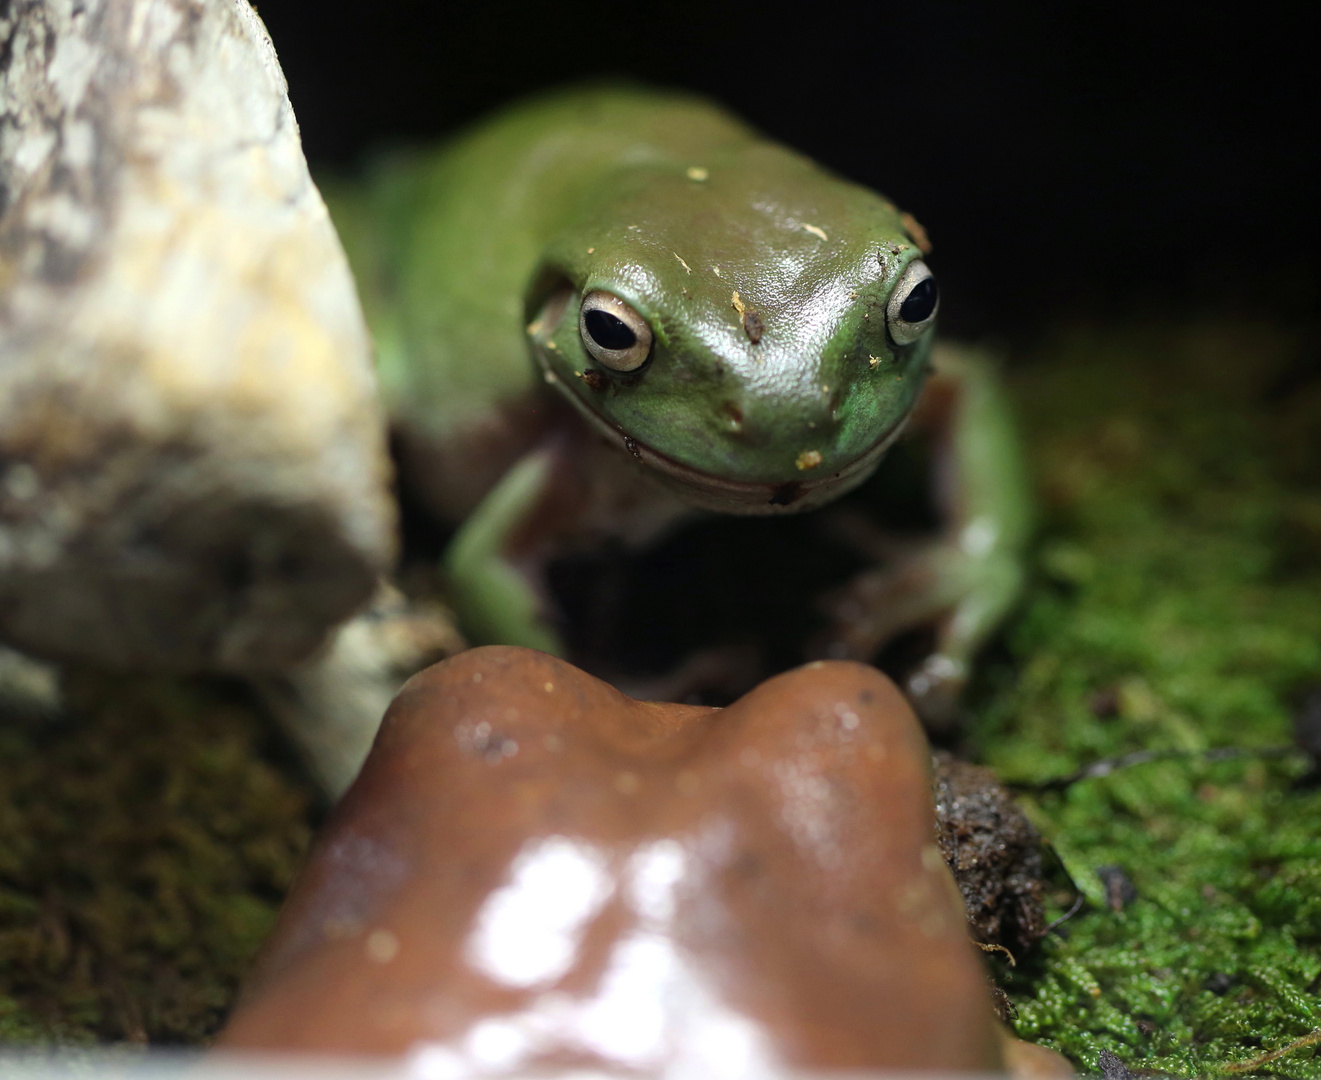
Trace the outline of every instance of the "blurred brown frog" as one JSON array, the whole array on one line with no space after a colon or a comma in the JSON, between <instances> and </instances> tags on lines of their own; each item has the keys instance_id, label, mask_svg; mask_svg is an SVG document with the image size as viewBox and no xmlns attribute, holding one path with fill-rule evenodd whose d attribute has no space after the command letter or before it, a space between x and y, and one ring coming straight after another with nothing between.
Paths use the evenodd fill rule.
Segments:
<instances>
[{"instance_id":1,"label":"blurred brown frog","mask_svg":"<svg viewBox=\"0 0 1321 1080\"><path fill-rule=\"evenodd\" d=\"M1059 1056L1008 1040L995 1020L960 898L934 840L929 749L920 727L896 686L870 666L846 662L814 663L769 680L726 709L636 701L555 657L518 648L488 647L464 653L411 679L390 709L365 768L335 813L285 909L248 992L220 1041L221 1047L426 1055L429 1075L501 1076L538 1068L595 1068L626 1076L669 1071L724 1077L770 1077L795 1068L923 1068L1070 1075Z\"/></svg>"}]
</instances>

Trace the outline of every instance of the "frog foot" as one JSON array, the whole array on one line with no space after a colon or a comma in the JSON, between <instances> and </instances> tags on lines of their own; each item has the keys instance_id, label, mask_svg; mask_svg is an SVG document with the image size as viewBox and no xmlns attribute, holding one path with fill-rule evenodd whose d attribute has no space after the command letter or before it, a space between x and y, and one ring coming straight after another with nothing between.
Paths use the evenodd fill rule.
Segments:
<instances>
[{"instance_id":1,"label":"frog foot","mask_svg":"<svg viewBox=\"0 0 1321 1080\"><path fill-rule=\"evenodd\" d=\"M949 727L955 719L968 675L968 663L963 660L937 652L929 655L907 674L903 681L903 689L914 709L929 728L939 730Z\"/></svg>"},{"instance_id":2,"label":"frog foot","mask_svg":"<svg viewBox=\"0 0 1321 1080\"><path fill-rule=\"evenodd\" d=\"M916 711L931 728L944 728L952 722L976 652L982 647L1017 599L1023 574L1016 557L1004 550L975 551L950 538L907 548L883 568L863 572L823 600L828 629L811 644L813 656L873 662L884 646L905 632L930 627L936 632L933 651L904 677L905 690Z\"/></svg>"},{"instance_id":3,"label":"frog foot","mask_svg":"<svg viewBox=\"0 0 1321 1080\"><path fill-rule=\"evenodd\" d=\"M817 657L869 661L888 643L904 632L931 625L955 607L964 591L956 579L959 560L947 544L935 543L909 546L891 552L885 565L861 572L842 587L826 595L820 604L827 621L827 630L814 641L812 651Z\"/></svg>"}]
</instances>

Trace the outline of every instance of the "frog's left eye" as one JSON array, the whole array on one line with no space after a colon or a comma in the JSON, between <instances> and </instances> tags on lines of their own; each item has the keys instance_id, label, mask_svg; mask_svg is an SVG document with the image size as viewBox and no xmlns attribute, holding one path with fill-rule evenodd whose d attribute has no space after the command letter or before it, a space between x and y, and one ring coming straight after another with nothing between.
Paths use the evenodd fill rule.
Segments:
<instances>
[{"instance_id":1,"label":"frog's left eye","mask_svg":"<svg viewBox=\"0 0 1321 1080\"><path fill-rule=\"evenodd\" d=\"M887 307L887 325L891 339L899 346L910 344L918 339L930 326L938 309L939 293L935 279L925 262L917 260L907 266L895 286Z\"/></svg>"},{"instance_id":2,"label":"frog's left eye","mask_svg":"<svg viewBox=\"0 0 1321 1080\"><path fill-rule=\"evenodd\" d=\"M598 290L584 296L580 311L580 333L586 349L599 362L610 369L621 372L632 372L641 367L647 360L651 350L653 335L650 327L644 318L624 301L606 292Z\"/></svg>"}]
</instances>

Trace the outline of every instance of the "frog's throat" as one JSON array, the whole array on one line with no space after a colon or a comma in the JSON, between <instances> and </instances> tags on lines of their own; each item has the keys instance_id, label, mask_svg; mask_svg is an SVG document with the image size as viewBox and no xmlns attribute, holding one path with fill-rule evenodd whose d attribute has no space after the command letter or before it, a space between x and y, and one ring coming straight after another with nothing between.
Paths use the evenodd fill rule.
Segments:
<instances>
[{"instance_id":1,"label":"frog's throat","mask_svg":"<svg viewBox=\"0 0 1321 1080\"><path fill-rule=\"evenodd\" d=\"M547 366L543 366L544 378L567 398L582 417L611 443L640 463L684 501L696 507L723 513L746 515L771 515L802 512L825 505L863 483L874 471L885 453L901 435L910 415L905 414L887 429L867 450L840 469L819 477L760 482L731 480L687 466L633 438L617 425L608 421L590 407Z\"/></svg>"}]
</instances>

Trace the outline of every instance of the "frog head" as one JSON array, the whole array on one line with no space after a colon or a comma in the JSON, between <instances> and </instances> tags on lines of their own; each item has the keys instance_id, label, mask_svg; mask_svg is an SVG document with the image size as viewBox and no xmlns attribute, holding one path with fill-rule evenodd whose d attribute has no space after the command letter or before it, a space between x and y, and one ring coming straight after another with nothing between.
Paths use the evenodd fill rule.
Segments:
<instances>
[{"instance_id":1,"label":"frog head","mask_svg":"<svg viewBox=\"0 0 1321 1080\"><path fill-rule=\"evenodd\" d=\"M546 381L558 388L589 422L698 505L734 513L775 513L819 506L864 481L898 435L919 395L929 361L938 294L922 256L920 227L876 194L828 175L804 158L776 146L764 144L697 164L642 162L589 194L573 224L551 239L527 297L528 343Z\"/></svg>"}]
</instances>

